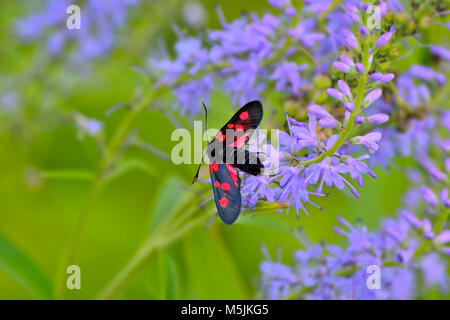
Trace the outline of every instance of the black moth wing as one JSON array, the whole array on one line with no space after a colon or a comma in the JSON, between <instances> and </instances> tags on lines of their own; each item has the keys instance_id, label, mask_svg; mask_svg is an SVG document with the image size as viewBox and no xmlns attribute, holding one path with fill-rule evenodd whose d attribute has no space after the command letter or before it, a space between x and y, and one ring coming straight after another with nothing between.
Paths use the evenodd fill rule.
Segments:
<instances>
[{"instance_id":1,"label":"black moth wing","mask_svg":"<svg viewBox=\"0 0 450 320\"><path fill-rule=\"evenodd\" d=\"M258 156L258 153L249 151L245 149L241 148L234 149L233 158L233 163L236 168L246 173L253 175L261 175L264 169L264 166Z\"/></svg>"},{"instance_id":2,"label":"black moth wing","mask_svg":"<svg viewBox=\"0 0 450 320\"><path fill-rule=\"evenodd\" d=\"M213 163L214 164L210 164L211 180L214 196L215 203L220 217L225 224L230 225L234 223L240 214L241 208L241 192L240 194L241 181L237 169L230 165Z\"/></svg>"},{"instance_id":3,"label":"black moth wing","mask_svg":"<svg viewBox=\"0 0 450 320\"><path fill-rule=\"evenodd\" d=\"M259 125L263 117L263 108L261 102L257 100L255 100L247 103L236 112L233 116L220 130L214 139L222 143L226 134L227 129L235 130L244 132L250 129L256 129Z\"/></svg>"},{"instance_id":4,"label":"black moth wing","mask_svg":"<svg viewBox=\"0 0 450 320\"><path fill-rule=\"evenodd\" d=\"M224 134L229 124L233 124L234 126L239 124L243 126L245 131L249 129L256 129L259 125L263 117L263 108L261 102L257 100L255 100L247 103L237 111L229 121L224 125L220 131ZM241 119L241 115L246 112L248 117L243 117L246 119Z\"/></svg>"}]
</instances>

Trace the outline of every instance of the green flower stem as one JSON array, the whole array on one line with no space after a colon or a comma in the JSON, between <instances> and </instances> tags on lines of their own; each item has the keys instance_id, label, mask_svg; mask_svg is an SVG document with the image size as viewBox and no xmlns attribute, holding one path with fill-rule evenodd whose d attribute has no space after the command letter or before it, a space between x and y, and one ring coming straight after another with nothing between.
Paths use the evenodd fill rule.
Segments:
<instances>
[{"instance_id":1,"label":"green flower stem","mask_svg":"<svg viewBox=\"0 0 450 320\"><path fill-rule=\"evenodd\" d=\"M301 297L305 294L311 292L318 287L316 286L318 285L312 285L314 286L310 286L302 287L302 288L291 293L282 299L285 300L296 300L300 297Z\"/></svg>"},{"instance_id":2,"label":"green flower stem","mask_svg":"<svg viewBox=\"0 0 450 320\"><path fill-rule=\"evenodd\" d=\"M206 215L202 215L186 224L184 226L173 232L168 232L163 228L152 234L131 259L128 263L101 292L96 299L104 300L114 298L117 294L129 280L152 255L156 251L163 248L182 237L196 227L206 223L210 217Z\"/></svg>"},{"instance_id":3,"label":"green flower stem","mask_svg":"<svg viewBox=\"0 0 450 320\"><path fill-rule=\"evenodd\" d=\"M122 120L120 124L114 133L104 153L103 157L101 161L99 170L101 173L107 170L112 163L116 154L129 133L133 123L136 118L145 108L149 106L154 99L162 92L162 87L158 87L157 89L152 90L148 90L146 94L142 97L138 103L134 106L131 109L127 114Z\"/></svg>"},{"instance_id":4,"label":"green flower stem","mask_svg":"<svg viewBox=\"0 0 450 320\"><path fill-rule=\"evenodd\" d=\"M75 253L76 247L79 242L81 235L82 231L87 223L89 215L97 197L103 187L103 182L101 179L97 178L92 186L87 199L81 211L74 229L68 240L67 245L63 248L63 252L61 256L56 275L55 286L55 297L60 300L63 296L63 293L65 289L65 271L67 267L71 262Z\"/></svg>"},{"instance_id":5,"label":"green flower stem","mask_svg":"<svg viewBox=\"0 0 450 320\"><path fill-rule=\"evenodd\" d=\"M450 212L450 208L444 208L440 213L438 217L435 225L433 229L434 235L436 236L440 234L444 226L444 225L448 218ZM414 254L414 258L415 258L421 255L427 251L431 245L433 240L427 239L422 244L416 251Z\"/></svg>"},{"instance_id":6,"label":"green flower stem","mask_svg":"<svg viewBox=\"0 0 450 320\"><path fill-rule=\"evenodd\" d=\"M103 188L106 182L106 176L105 174L112 164L119 149L126 138L136 117L153 101L160 92L160 90L149 90L131 109L129 113L125 116L117 128L104 152L97 171L96 177L84 206L79 216L75 227L69 238L67 245L63 250L58 270L56 274L55 289L55 296L62 299L65 288L64 281L66 268L71 262L73 258L84 228L92 211L93 206L97 197Z\"/></svg>"},{"instance_id":7,"label":"green flower stem","mask_svg":"<svg viewBox=\"0 0 450 320\"><path fill-rule=\"evenodd\" d=\"M322 162L326 157L333 156L336 151L342 146L353 127L355 117L357 116L361 107L363 101L365 90L366 85L368 77L369 67L369 47L366 42L364 46L362 60L365 70L362 76L359 80L359 82L357 90L357 94L355 102L355 106L354 110L350 116L346 125L343 131L339 134L338 138L332 147L327 151L312 159L304 161L298 164L305 167L315 163Z\"/></svg>"}]
</instances>

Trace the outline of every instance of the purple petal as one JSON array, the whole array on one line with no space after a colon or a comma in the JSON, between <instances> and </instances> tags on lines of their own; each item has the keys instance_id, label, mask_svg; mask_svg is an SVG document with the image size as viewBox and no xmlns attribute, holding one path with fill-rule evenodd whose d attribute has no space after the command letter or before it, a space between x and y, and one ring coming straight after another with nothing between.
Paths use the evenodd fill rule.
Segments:
<instances>
[{"instance_id":1,"label":"purple petal","mask_svg":"<svg viewBox=\"0 0 450 320\"><path fill-rule=\"evenodd\" d=\"M375 46L377 47L381 47L385 45L389 42L392 37L392 33L391 32L387 32L380 36L376 42L375 41Z\"/></svg>"},{"instance_id":2,"label":"purple petal","mask_svg":"<svg viewBox=\"0 0 450 320\"><path fill-rule=\"evenodd\" d=\"M337 69L345 73L349 71L350 67L349 65L343 62L339 61L334 61L332 65Z\"/></svg>"},{"instance_id":3,"label":"purple petal","mask_svg":"<svg viewBox=\"0 0 450 320\"><path fill-rule=\"evenodd\" d=\"M381 124L387 122L389 120L389 116L383 113L379 113L381 114L376 114L368 117L369 122L376 124Z\"/></svg>"},{"instance_id":4,"label":"purple petal","mask_svg":"<svg viewBox=\"0 0 450 320\"><path fill-rule=\"evenodd\" d=\"M329 94L328 95L338 100L342 100L343 98L343 96L341 92L336 89L333 88L329 88L325 91Z\"/></svg>"}]
</instances>

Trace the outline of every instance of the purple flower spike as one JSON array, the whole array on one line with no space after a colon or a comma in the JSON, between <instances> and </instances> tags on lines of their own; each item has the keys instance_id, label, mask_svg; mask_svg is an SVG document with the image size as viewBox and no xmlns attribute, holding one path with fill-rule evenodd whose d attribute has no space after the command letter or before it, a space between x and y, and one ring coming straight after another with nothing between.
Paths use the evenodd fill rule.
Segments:
<instances>
[{"instance_id":1,"label":"purple flower spike","mask_svg":"<svg viewBox=\"0 0 450 320\"><path fill-rule=\"evenodd\" d=\"M334 61L333 64L334 67L339 70L345 73L349 72L351 66L341 61Z\"/></svg>"},{"instance_id":2,"label":"purple flower spike","mask_svg":"<svg viewBox=\"0 0 450 320\"><path fill-rule=\"evenodd\" d=\"M369 106L370 105L380 97L382 93L382 90L380 89L375 89L371 91L365 96L364 103L365 107Z\"/></svg>"},{"instance_id":3,"label":"purple flower spike","mask_svg":"<svg viewBox=\"0 0 450 320\"><path fill-rule=\"evenodd\" d=\"M391 32L387 32L380 36L375 43L375 46L378 47L382 47L388 43L392 37L392 33Z\"/></svg>"},{"instance_id":4,"label":"purple flower spike","mask_svg":"<svg viewBox=\"0 0 450 320\"><path fill-rule=\"evenodd\" d=\"M358 45L357 40L355 36L350 30L346 29L345 29L342 31L344 35L344 41L346 45L354 49L357 48Z\"/></svg>"},{"instance_id":5,"label":"purple flower spike","mask_svg":"<svg viewBox=\"0 0 450 320\"><path fill-rule=\"evenodd\" d=\"M441 73L436 73L435 76L436 81L441 85L444 85L446 82L447 81L445 75L444 75Z\"/></svg>"},{"instance_id":6,"label":"purple flower spike","mask_svg":"<svg viewBox=\"0 0 450 320\"><path fill-rule=\"evenodd\" d=\"M297 10L293 7L288 7L290 8L285 9L285 14L289 16L293 16L297 14Z\"/></svg>"},{"instance_id":7,"label":"purple flower spike","mask_svg":"<svg viewBox=\"0 0 450 320\"><path fill-rule=\"evenodd\" d=\"M437 202L437 199L435 195L432 190L428 187L424 185L423 184L420 188L420 189L422 193L423 200L428 204L433 207L436 206Z\"/></svg>"},{"instance_id":8,"label":"purple flower spike","mask_svg":"<svg viewBox=\"0 0 450 320\"><path fill-rule=\"evenodd\" d=\"M335 127L337 124L336 120L332 118L323 118L318 121L319 126L326 128L329 127Z\"/></svg>"},{"instance_id":9,"label":"purple flower spike","mask_svg":"<svg viewBox=\"0 0 450 320\"><path fill-rule=\"evenodd\" d=\"M366 70L365 69L364 65L360 63L356 63L355 68L358 71L356 72L362 73Z\"/></svg>"},{"instance_id":10,"label":"purple flower spike","mask_svg":"<svg viewBox=\"0 0 450 320\"><path fill-rule=\"evenodd\" d=\"M346 55L344 54L343 53L340 57L342 62L343 62L348 65L353 66L354 66L354 63L352 59Z\"/></svg>"},{"instance_id":11,"label":"purple flower spike","mask_svg":"<svg viewBox=\"0 0 450 320\"><path fill-rule=\"evenodd\" d=\"M363 187L363 179L362 174L369 174L374 178L376 178L376 174L371 170L369 168L367 164L361 161L369 157L367 156L363 156L356 158L356 159L349 156L348 156L345 161L347 162L348 166L348 170L352 179L356 179L361 187L362 185Z\"/></svg>"},{"instance_id":12,"label":"purple flower spike","mask_svg":"<svg viewBox=\"0 0 450 320\"><path fill-rule=\"evenodd\" d=\"M383 135L379 132L372 132L363 136L359 136L355 137L351 140L354 143L362 145L369 149L370 152L373 153L379 149L380 142Z\"/></svg>"},{"instance_id":13,"label":"purple flower spike","mask_svg":"<svg viewBox=\"0 0 450 320\"><path fill-rule=\"evenodd\" d=\"M395 77L396 76L392 73L383 74L378 72L371 74L369 78L370 78L371 81L376 81L382 83L386 83L394 79Z\"/></svg>"},{"instance_id":14,"label":"purple flower spike","mask_svg":"<svg viewBox=\"0 0 450 320\"><path fill-rule=\"evenodd\" d=\"M354 106L355 107L353 102L345 102L344 105L345 109L351 112L355 111L354 110Z\"/></svg>"},{"instance_id":15,"label":"purple flower spike","mask_svg":"<svg viewBox=\"0 0 450 320\"><path fill-rule=\"evenodd\" d=\"M444 247L441 251L442 253L450 257L450 247Z\"/></svg>"},{"instance_id":16,"label":"purple flower spike","mask_svg":"<svg viewBox=\"0 0 450 320\"><path fill-rule=\"evenodd\" d=\"M441 244L445 244L449 242L450 242L450 230L443 230L435 239L435 241Z\"/></svg>"},{"instance_id":17,"label":"purple flower spike","mask_svg":"<svg viewBox=\"0 0 450 320\"><path fill-rule=\"evenodd\" d=\"M383 113L378 113L380 114L376 114L368 117L369 122L376 124L381 124L387 122L389 120L389 116Z\"/></svg>"},{"instance_id":18,"label":"purple flower spike","mask_svg":"<svg viewBox=\"0 0 450 320\"><path fill-rule=\"evenodd\" d=\"M384 74L380 80L379 79L380 82L385 83L389 82L395 78L395 75L392 73L386 73L388 74Z\"/></svg>"},{"instance_id":19,"label":"purple flower spike","mask_svg":"<svg viewBox=\"0 0 450 320\"><path fill-rule=\"evenodd\" d=\"M366 35L369 34L369 29L365 26L361 26L359 29L359 30L362 35Z\"/></svg>"},{"instance_id":20,"label":"purple flower spike","mask_svg":"<svg viewBox=\"0 0 450 320\"><path fill-rule=\"evenodd\" d=\"M450 60L450 50L444 47L434 45L430 47L430 51L435 55L441 58L448 60Z\"/></svg>"},{"instance_id":21,"label":"purple flower spike","mask_svg":"<svg viewBox=\"0 0 450 320\"><path fill-rule=\"evenodd\" d=\"M329 118L332 116L328 113L329 112L319 105L315 104L314 104L309 107L309 112L314 115L320 119L325 118Z\"/></svg>"},{"instance_id":22,"label":"purple flower spike","mask_svg":"<svg viewBox=\"0 0 450 320\"><path fill-rule=\"evenodd\" d=\"M441 193L440 195L440 199L446 208L450 207L450 200L448 196L449 196L449 192L447 188L444 188Z\"/></svg>"},{"instance_id":23,"label":"purple flower spike","mask_svg":"<svg viewBox=\"0 0 450 320\"><path fill-rule=\"evenodd\" d=\"M379 72L378 72L371 74L369 78L372 81L379 81L383 76L383 74Z\"/></svg>"},{"instance_id":24,"label":"purple flower spike","mask_svg":"<svg viewBox=\"0 0 450 320\"><path fill-rule=\"evenodd\" d=\"M430 81L434 78L435 78L436 73L435 72L432 68L425 66L415 64L410 67L410 73L415 77L424 81Z\"/></svg>"},{"instance_id":25,"label":"purple flower spike","mask_svg":"<svg viewBox=\"0 0 450 320\"><path fill-rule=\"evenodd\" d=\"M354 121L356 122L354 123L363 124L365 121L365 117L361 116L357 115L359 116L356 116Z\"/></svg>"},{"instance_id":26,"label":"purple flower spike","mask_svg":"<svg viewBox=\"0 0 450 320\"><path fill-rule=\"evenodd\" d=\"M350 89L348 85L345 81L341 80L339 80L337 84L339 89L344 95L349 97L352 98L352 94Z\"/></svg>"},{"instance_id":27,"label":"purple flower spike","mask_svg":"<svg viewBox=\"0 0 450 320\"><path fill-rule=\"evenodd\" d=\"M325 91L329 94L328 95L338 100L341 100L342 102L343 97L342 93L338 90L333 88L329 88Z\"/></svg>"},{"instance_id":28,"label":"purple flower spike","mask_svg":"<svg viewBox=\"0 0 450 320\"><path fill-rule=\"evenodd\" d=\"M277 8L281 8L286 5L290 3L290 0L269 0L269 3L273 6Z\"/></svg>"},{"instance_id":29,"label":"purple flower spike","mask_svg":"<svg viewBox=\"0 0 450 320\"><path fill-rule=\"evenodd\" d=\"M401 217L402 217L412 226L417 229L421 229L423 224L422 223L414 214L407 210L402 210L400 213Z\"/></svg>"}]
</instances>

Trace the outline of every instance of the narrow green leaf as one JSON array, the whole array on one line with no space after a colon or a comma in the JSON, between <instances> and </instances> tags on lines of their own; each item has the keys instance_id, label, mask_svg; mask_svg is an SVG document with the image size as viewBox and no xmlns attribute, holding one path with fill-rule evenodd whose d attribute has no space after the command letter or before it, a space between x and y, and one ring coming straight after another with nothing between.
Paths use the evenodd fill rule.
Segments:
<instances>
[{"instance_id":1,"label":"narrow green leaf","mask_svg":"<svg viewBox=\"0 0 450 320\"><path fill-rule=\"evenodd\" d=\"M224 242L217 230L213 230L218 226L213 226L206 232L197 232L189 234L183 241L183 245L187 270L187 279L189 288L198 295L189 298L202 299L250 299L252 296L250 291L235 264L227 246Z\"/></svg>"},{"instance_id":2,"label":"narrow green leaf","mask_svg":"<svg viewBox=\"0 0 450 320\"><path fill-rule=\"evenodd\" d=\"M166 295L165 299L172 300L177 299L178 283L178 279L176 266L175 262L170 255L166 255L168 269L167 282L167 288Z\"/></svg>"},{"instance_id":3,"label":"narrow green leaf","mask_svg":"<svg viewBox=\"0 0 450 320\"><path fill-rule=\"evenodd\" d=\"M112 180L117 178L133 170L140 170L144 172L145 172L151 176L153 176L156 174L156 170L148 163L144 161L137 159L122 159L112 171L108 174L107 178L108 180Z\"/></svg>"},{"instance_id":4,"label":"narrow green leaf","mask_svg":"<svg viewBox=\"0 0 450 320\"><path fill-rule=\"evenodd\" d=\"M170 300L176 299L177 295L177 282L178 282L176 266L174 261L170 255L164 252L160 252L158 256L158 273L159 289L158 298L163 300L172 299Z\"/></svg>"},{"instance_id":5,"label":"narrow green leaf","mask_svg":"<svg viewBox=\"0 0 450 320\"><path fill-rule=\"evenodd\" d=\"M10 241L0 234L0 269L18 282L33 295L36 299L52 299L52 291L50 282L29 257L18 248Z\"/></svg>"},{"instance_id":6,"label":"narrow green leaf","mask_svg":"<svg viewBox=\"0 0 450 320\"><path fill-rule=\"evenodd\" d=\"M155 195L154 205L150 208L150 232L154 231L161 224L168 219L190 199L187 189L186 182L175 176L168 176Z\"/></svg>"}]
</instances>

